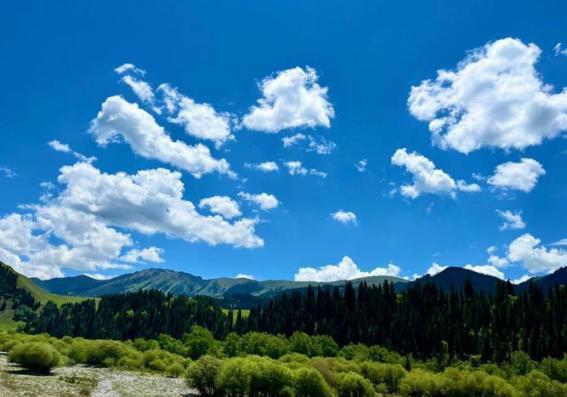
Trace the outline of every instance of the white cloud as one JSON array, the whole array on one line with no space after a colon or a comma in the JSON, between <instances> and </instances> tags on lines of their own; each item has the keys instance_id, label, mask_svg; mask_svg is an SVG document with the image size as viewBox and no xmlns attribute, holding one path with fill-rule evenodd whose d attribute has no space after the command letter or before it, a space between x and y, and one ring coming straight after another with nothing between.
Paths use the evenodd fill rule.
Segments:
<instances>
[{"instance_id":1,"label":"white cloud","mask_svg":"<svg viewBox=\"0 0 567 397\"><path fill-rule=\"evenodd\" d=\"M183 199L184 188L180 173L162 169L144 170L131 175L125 173L109 174L103 173L88 162L80 162L70 166L62 167L58 180L62 188L58 195L47 197L41 205L29 205L19 207L29 212L22 214L11 214L0 218L0 258L24 274L44 278L63 276L63 269L73 269L85 272L110 269L132 267L115 261L137 258L148 261L159 261L161 251L154 247L134 250L122 255L123 249L133 244L130 235L117 230L117 228L135 231L149 235L158 233L192 242L203 242L211 245L224 244L240 247L252 248L263 246L263 240L254 233L256 219L244 219L231 223L218 216L202 216L192 203Z\"/></svg>"},{"instance_id":2,"label":"white cloud","mask_svg":"<svg viewBox=\"0 0 567 397\"><path fill-rule=\"evenodd\" d=\"M274 195L265 193L256 194L252 194L244 192L239 192L238 195L241 199L254 203L259 206L262 210L266 211L272 209L277 208L279 204L280 204L278 200Z\"/></svg>"},{"instance_id":3,"label":"white cloud","mask_svg":"<svg viewBox=\"0 0 567 397\"><path fill-rule=\"evenodd\" d=\"M329 155L336 147L336 143L331 141L327 141L326 139L322 138L318 141L313 137L309 135L309 147L308 151L313 151L321 155Z\"/></svg>"},{"instance_id":4,"label":"white cloud","mask_svg":"<svg viewBox=\"0 0 567 397\"><path fill-rule=\"evenodd\" d=\"M236 275L235 278L240 278L244 279L255 280L255 278L254 276L249 274L244 274L240 273Z\"/></svg>"},{"instance_id":5,"label":"white cloud","mask_svg":"<svg viewBox=\"0 0 567 397\"><path fill-rule=\"evenodd\" d=\"M283 146L285 147L289 147L294 145L301 141L306 139L307 138L305 134L299 133L297 133L291 136L282 138Z\"/></svg>"},{"instance_id":6,"label":"white cloud","mask_svg":"<svg viewBox=\"0 0 567 397\"><path fill-rule=\"evenodd\" d=\"M402 185L400 189L402 195L414 199L425 193L436 194L446 194L456 198L457 191L472 192L476 192L480 191L480 187L476 184L468 184L463 181L456 181L441 169L437 169L434 163L430 160L416 152L408 153L406 148L396 150L391 159L392 164L403 167L413 175L413 185Z\"/></svg>"},{"instance_id":7,"label":"white cloud","mask_svg":"<svg viewBox=\"0 0 567 397\"><path fill-rule=\"evenodd\" d=\"M522 218L522 211L513 212L509 210L504 211L500 210L496 210L496 213L502 218L504 223L500 226L500 230L506 230L525 229L526 225Z\"/></svg>"},{"instance_id":8,"label":"white cloud","mask_svg":"<svg viewBox=\"0 0 567 397\"><path fill-rule=\"evenodd\" d=\"M140 108L137 104L129 103L119 96L113 96L106 99L96 118L91 122L90 131L95 137L97 144L103 146L116 141L121 137L129 144L134 152L144 157L159 160L186 171L199 178L204 174L215 172L223 174L234 175L230 170L230 166L226 160L213 158L208 148L201 144L191 146L181 141L174 141L161 126L157 124L153 116Z\"/></svg>"},{"instance_id":9,"label":"white cloud","mask_svg":"<svg viewBox=\"0 0 567 397\"><path fill-rule=\"evenodd\" d=\"M84 275L85 275L92 278L96 280L108 280L114 277L112 277L112 276L100 274L101 273L84 273Z\"/></svg>"},{"instance_id":10,"label":"white cloud","mask_svg":"<svg viewBox=\"0 0 567 397\"><path fill-rule=\"evenodd\" d=\"M347 256L342 258L340 263L336 265L327 265L319 268L307 267L300 268L293 278L296 281L332 282L333 281L350 280L358 278L373 276L399 276L401 269L397 266L393 264L390 264L386 267L378 267L369 272L362 271L352 259Z\"/></svg>"},{"instance_id":11,"label":"white cloud","mask_svg":"<svg viewBox=\"0 0 567 397\"><path fill-rule=\"evenodd\" d=\"M290 69L279 72L273 77L268 77L263 80L259 87L263 95L258 101L258 105L251 107L250 112L244 116L242 123L246 128L274 133L284 129L302 127L315 127L319 126L330 127L331 120L334 116L334 109L327 99L327 87L322 87L317 83L318 77L314 69L307 67L305 70L299 67Z\"/></svg>"},{"instance_id":12,"label":"white cloud","mask_svg":"<svg viewBox=\"0 0 567 397\"><path fill-rule=\"evenodd\" d=\"M327 173L313 168L309 169L303 166L302 161L288 161L283 164L288 168L289 175L311 175L323 178L325 178L329 175Z\"/></svg>"},{"instance_id":13,"label":"white cloud","mask_svg":"<svg viewBox=\"0 0 567 397\"><path fill-rule=\"evenodd\" d=\"M161 233L191 242L204 242L211 245L226 244L241 247L252 248L262 246L264 241L254 234L254 226L258 222L254 219L242 219L230 224L219 216L204 216L198 213L192 203L183 199L184 187L180 173L161 168L141 171L131 175L123 173L106 174L86 163L78 163L72 166L62 167L58 181L66 186L57 199L60 205L73 208L89 214L93 214L106 223L147 234Z\"/></svg>"},{"instance_id":14,"label":"white cloud","mask_svg":"<svg viewBox=\"0 0 567 397\"><path fill-rule=\"evenodd\" d=\"M329 175L327 173L316 169L310 169L309 172L310 175L316 176L321 178L325 178Z\"/></svg>"},{"instance_id":15,"label":"white cloud","mask_svg":"<svg viewBox=\"0 0 567 397\"><path fill-rule=\"evenodd\" d=\"M563 55L567 55L567 49L563 48L563 43L560 42L556 44L553 49L556 56Z\"/></svg>"},{"instance_id":16,"label":"white cloud","mask_svg":"<svg viewBox=\"0 0 567 397\"><path fill-rule=\"evenodd\" d=\"M464 266L465 269L477 272L483 274L488 275L504 280L505 278L504 274L494 266L488 265L471 265L469 264Z\"/></svg>"},{"instance_id":17,"label":"white cloud","mask_svg":"<svg viewBox=\"0 0 567 397\"><path fill-rule=\"evenodd\" d=\"M208 208L212 212L218 214L222 216L226 219L231 219L240 216L241 214L238 203L233 200L229 197L225 196L213 196L208 198L202 199L199 203L199 208Z\"/></svg>"},{"instance_id":18,"label":"white cloud","mask_svg":"<svg viewBox=\"0 0 567 397\"><path fill-rule=\"evenodd\" d=\"M565 238L550 244L548 245L555 246L566 246L567 248L567 238Z\"/></svg>"},{"instance_id":19,"label":"white cloud","mask_svg":"<svg viewBox=\"0 0 567 397\"><path fill-rule=\"evenodd\" d=\"M347 223L357 224L358 222L356 214L350 211L339 210L331 214L331 217L336 221L343 224L349 224Z\"/></svg>"},{"instance_id":20,"label":"white cloud","mask_svg":"<svg viewBox=\"0 0 567 397\"><path fill-rule=\"evenodd\" d=\"M532 278L530 275L526 274L520 277L521 278L511 280L511 283L514 284L520 284L529 280Z\"/></svg>"},{"instance_id":21,"label":"white cloud","mask_svg":"<svg viewBox=\"0 0 567 397\"><path fill-rule=\"evenodd\" d=\"M131 72L143 75L147 72L141 69L136 67L134 64L130 63L125 63L115 68L114 71L119 74L123 74L127 72Z\"/></svg>"},{"instance_id":22,"label":"white cloud","mask_svg":"<svg viewBox=\"0 0 567 397\"><path fill-rule=\"evenodd\" d=\"M155 95L152 88L150 84L145 81L136 78L130 75L126 75L122 77L121 81L130 87L139 99L146 103L151 104L155 104Z\"/></svg>"},{"instance_id":23,"label":"white cloud","mask_svg":"<svg viewBox=\"0 0 567 397\"><path fill-rule=\"evenodd\" d=\"M47 143L53 149L56 151L65 153L69 153L72 151L69 145L67 144L61 143L61 142L57 140L53 140Z\"/></svg>"},{"instance_id":24,"label":"white cloud","mask_svg":"<svg viewBox=\"0 0 567 397\"><path fill-rule=\"evenodd\" d=\"M425 80L418 86L412 87L408 102L409 110L417 119L428 122L434 143L445 149L449 148L466 153L485 147L494 147L506 150L519 149L541 144L544 139L552 139L567 130L567 91L553 94L553 88L543 82L535 67L541 51L535 44L526 45L517 39L505 38L486 45L469 53L467 57L458 64L455 71L439 70L435 80Z\"/></svg>"},{"instance_id":25,"label":"white cloud","mask_svg":"<svg viewBox=\"0 0 567 397\"><path fill-rule=\"evenodd\" d=\"M17 176L16 172L14 171L10 168L5 166L0 166L0 176L2 176L6 178L13 178Z\"/></svg>"},{"instance_id":26,"label":"white cloud","mask_svg":"<svg viewBox=\"0 0 567 397\"><path fill-rule=\"evenodd\" d=\"M49 142L48 143L48 147L49 146L56 151L60 152L65 153L71 154L80 161L91 162L95 161L97 159L94 157L88 157L84 155L73 150L72 149L69 144L65 144L57 140L53 140Z\"/></svg>"},{"instance_id":27,"label":"white cloud","mask_svg":"<svg viewBox=\"0 0 567 397\"><path fill-rule=\"evenodd\" d=\"M358 171L362 173L366 171L367 163L368 165L368 160L366 159L362 159L355 164L355 166Z\"/></svg>"},{"instance_id":28,"label":"white cloud","mask_svg":"<svg viewBox=\"0 0 567 397\"><path fill-rule=\"evenodd\" d=\"M204 103L198 103L186 96L181 94L174 88L166 84L162 84L157 88L163 95L166 108L169 113L177 112L176 116L168 118L169 121L176 124L182 125L188 134L197 138L209 140L213 141L217 147L234 138L230 131L231 119L231 115L227 113L218 113L210 104Z\"/></svg>"},{"instance_id":29,"label":"white cloud","mask_svg":"<svg viewBox=\"0 0 567 397\"><path fill-rule=\"evenodd\" d=\"M275 172L279 171L279 167L276 162L271 161L267 161L267 162L258 163L258 164L245 163L245 167L249 168L256 169L263 172Z\"/></svg>"},{"instance_id":30,"label":"white cloud","mask_svg":"<svg viewBox=\"0 0 567 397\"><path fill-rule=\"evenodd\" d=\"M130 263L148 262L155 263L163 263L164 259L160 256L163 254L163 250L159 248L155 247L148 247L150 248L138 249L131 249L124 255L119 258L122 261Z\"/></svg>"},{"instance_id":31,"label":"white cloud","mask_svg":"<svg viewBox=\"0 0 567 397\"><path fill-rule=\"evenodd\" d=\"M535 186L537 184L538 178L546 173L541 164L533 159L526 158L522 158L520 162L507 162L497 166L493 175L488 178L487 182L496 188L503 189L507 189L520 190L526 192L531 191Z\"/></svg>"},{"instance_id":32,"label":"white cloud","mask_svg":"<svg viewBox=\"0 0 567 397\"><path fill-rule=\"evenodd\" d=\"M439 273L448 268L448 266L444 266L436 263L433 263L429 268L427 271L427 274L431 276L433 276Z\"/></svg>"},{"instance_id":33,"label":"white cloud","mask_svg":"<svg viewBox=\"0 0 567 397\"><path fill-rule=\"evenodd\" d=\"M530 234L526 233L516 239L509 245L507 257L512 262L517 262L530 273L551 272L559 268L567 265L567 251L561 249L551 248L549 249L541 245L541 240L536 238Z\"/></svg>"},{"instance_id":34,"label":"white cloud","mask_svg":"<svg viewBox=\"0 0 567 397\"><path fill-rule=\"evenodd\" d=\"M289 161L285 163L285 165L288 169L290 175L306 175L309 171L302 165L301 161Z\"/></svg>"}]
</instances>

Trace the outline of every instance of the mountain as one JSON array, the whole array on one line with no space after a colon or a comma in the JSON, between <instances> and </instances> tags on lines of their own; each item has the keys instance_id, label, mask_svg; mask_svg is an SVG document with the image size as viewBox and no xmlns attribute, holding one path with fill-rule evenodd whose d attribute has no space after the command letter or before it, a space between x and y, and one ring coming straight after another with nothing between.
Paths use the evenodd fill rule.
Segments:
<instances>
[{"instance_id":1,"label":"mountain","mask_svg":"<svg viewBox=\"0 0 567 397\"><path fill-rule=\"evenodd\" d=\"M520 284L515 287L516 292L523 292L528 288L529 284L533 283L541 287L546 294L548 290L556 285L567 285L567 266L559 269L552 273L542 277L535 277Z\"/></svg>"},{"instance_id":2,"label":"mountain","mask_svg":"<svg viewBox=\"0 0 567 397\"><path fill-rule=\"evenodd\" d=\"M40 286L49 292L71 296L97 296L137 291L141 289L156 289L176 295L205 295L220 299L223 305L228 306L248 307L285 291L305 289L309 286L330 285L342 286L346 281L324 282L311 282L280 280L270 280L260 281L243 278L225 278L207 279L180 271L153 268L123 275L107 280L96 280L86 276L80 276L36 281ZM499 279L495 277L458 267L450 267L432 276L426 275L411 282L397 277L381 276L374 276L351 280L355 287L362 282L372 285L383 284L386 280L393 283L397 292L418 284L434 283L445 291L463 289L467 280L470 280L475 290L488 294L494 293ZM517 292L525 290L530 282L538 283L545 291L551 286L558 284L567 284L567 268L563 268L552 274L532 279L514 287Z\"/></svg>"},{"instance_id":3,"label":"mountain","mask_svg":"<svg viewBox=\"0 0 567 397\"><path fill-rule=\"evenodd\" d=\"M146 269L137 272L123 275L107 280L95 280L86 276L81 276L44 280L39 282L42 287L51 292L67 295L98 296L137 291L141 289L157 289L167 293L192 296L197 295L204 295L219 298L225 298L229 296L252 297L269 297L287 290L305 288L310 285L314 286L321 285L342 285L344 281L331 282L327 283L280 280L273 280L259 281L243 278L227 278L207 279L184 272L164 269ZM364 280L369 284L381 284L385 281L402 284L408 281L397 277L383 276L373 276L351 281L356 285Z\"/></svg>"},{"instance_id":4,"label":"mountain","mask_svg":"<svg viewBox=\"0 0 567 397\"><path fill-rule=\"evenodd\" d=\"M102 280L98 280L85 275L77 275L79 276L56 278L47 280L43 280L36 278L30 278L30 280L40 287L53 293L63 295L80 295L81 291L83 291L95 288L105 282Z\"/></svg>"},{"instance_id":5,"label":"mountain","mask_svg":"<svg viewBox=\"0 0 567 397\"><path fill-rule=\"evenodd\" d=\"M479 273L474 271L459 267L449 267L432 276L430 275L425 275L406 286L421 284L433 283L447 292L452 288L456 290L460 290L464 288L466 281L470 280L473 286L476 291L481 291L486 294L495 292L497 283L501 280L493 276Z\"/></svg>"}]
</instances>

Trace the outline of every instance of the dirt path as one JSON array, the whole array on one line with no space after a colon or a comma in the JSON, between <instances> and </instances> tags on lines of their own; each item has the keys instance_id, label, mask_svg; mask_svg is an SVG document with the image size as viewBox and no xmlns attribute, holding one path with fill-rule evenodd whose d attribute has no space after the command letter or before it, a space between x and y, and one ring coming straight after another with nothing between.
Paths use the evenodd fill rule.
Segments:
<instances>
[{"instance_id":1,"label":"dirt path","mask_svg":"<svg viewBox=\"0 0 567 397\"><path fill-rule=\"evenodd\" d=\"M119 394L114 391L113 392L114 376L110 376L100 381L99 382L95 390L91 393L91 397L120 397Z\"/></svg>"}]
</instances>

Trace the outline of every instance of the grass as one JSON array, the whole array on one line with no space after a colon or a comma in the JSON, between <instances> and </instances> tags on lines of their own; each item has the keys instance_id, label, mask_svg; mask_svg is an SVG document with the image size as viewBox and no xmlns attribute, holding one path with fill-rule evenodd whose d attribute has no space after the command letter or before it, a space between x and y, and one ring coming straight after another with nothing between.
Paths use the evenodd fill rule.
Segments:
<instances>
[{"instance_id":1,"label":"grass","mask_svg":"<svg viewBox=\"0 0 567 397\"><path fill-rule=\"evenodd\" d=\"M9 331L16 330L17 327L19 323L13 320L13 311L11 310L7 310L3 311L0 311L0 331Z\"/></svg>"},{"instance_id":2,"label":"grass","mask_svg":"<svg viewBox=\"0 0 567 397\"><path fill-rule=\"evenodd\" d=\"M27 278L19 275L17 281L17 287L23 289L24 289L30 293L36 301L43 305L49 301L53 302L59 306L66 303L78 303L91 298L85 297L65 296L49 293L44 290Z\"/></svg>"},{"instance_id":3,"label":"grass","mask_svg":"<svg viewBox=\"0 0 567 397\"><path fill-rule=\"evenodd\" d=\"M248 309L241 309L241 314L243 319L247 319L250 314L250 310ZM238 309L233 309L233 323L235 322L237 317ZM228 315L229 313L229 309L223 308L222 310L225 315Z\"/></svg>"}]
</instances>

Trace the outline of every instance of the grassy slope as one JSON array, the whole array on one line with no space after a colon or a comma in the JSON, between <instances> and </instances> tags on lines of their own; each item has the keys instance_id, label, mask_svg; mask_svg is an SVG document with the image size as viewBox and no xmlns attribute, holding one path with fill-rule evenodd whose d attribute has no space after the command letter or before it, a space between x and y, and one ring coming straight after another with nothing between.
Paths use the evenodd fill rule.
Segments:
<instances>
[{"instance_id":1,"label":"grassy slope","mask_svg":"<svg viewBox=\"0 0 567 397\"><path fill-rule=\"evenodd\" d=\"M25 290L31 293L34 299L41 303L42 305L48 303L46 302L51 301L59 305L67 303L77 303L89 298L81 297L65 296L49 293L44 290L38 286L32 281L25 277L19 274L17 282L17 287Z\"/></svg>"}]
</instances>

